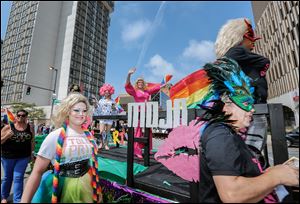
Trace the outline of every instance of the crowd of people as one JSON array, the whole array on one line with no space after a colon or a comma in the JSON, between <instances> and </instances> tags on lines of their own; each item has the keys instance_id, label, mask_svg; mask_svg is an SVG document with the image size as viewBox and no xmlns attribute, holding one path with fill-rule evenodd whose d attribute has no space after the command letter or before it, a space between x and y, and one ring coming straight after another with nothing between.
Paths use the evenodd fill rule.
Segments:
<instances>
[{"instance_id":1,"label":"crowd of people","mask_svg":"<svg viewBox=\"0 0 300 204\"><path fill-rule=\"evenodd\" d=\"M205 120L207 125L199 133L201 137L200 165L199 200L203 202L279 202L280 200L275 190L279 185L292 186L299 186L299 169L289 165L277 165L263 170L253 154L246 145L243 135L247 135L249 131L255 134L255 128L250 128L261 121L265 122L265 118L255 118L253 123L254 103L267 103L267 86L265 77L270 64L269 59L253 52L255 41L260 39L254 35L249 19L233 19L222 27L216 41L216 54L218 58L214 63L207 63L204 68L213 85L211 90L218 96L209 102L209 107L200 106L207 109L207 115L200 120ZM93 123L91 119L93 116L106 115L117 115L120 111L115 101L112 97L115 88L109 84L104 84L99 90L100 100L94 96L88 99L80 93L80 87L76 85L70 87L68 96L62 100L52 119L56 129L50 132L50 128L39 129L40 133L48 134L37 154L33 170L24 189L23 187L24 175L27 165L32 158L35 132L27 120L28 112L24 110L17 110L14 125L5 124L1 125L1 160L4 170L4 176L1 186L1 202L6 203L14 181L13 202L61 202L80 203L102 202L102 193L99 181L98 162L96 157L102 147L109 151L108 141L111 137L111 130L114 120L102 119ZM127 93L132 96L136 102L146 102L151 99L151 95L160 91L167 84L159 84L147 89L147 84L143 78L137 78L134 84L131 84L131 77L137 69L132 67L128 72L124 87ZM138 158L143 159L142 143L134 142L134 155ZM143 137L142 127L136 127L134 131L134 137ZM117 125L124 134L126 127L124 121ZM150 149L152 149L152 134L150 130ZM51 163L53 170L47 170Z\"/></svg>"}]
</instances>

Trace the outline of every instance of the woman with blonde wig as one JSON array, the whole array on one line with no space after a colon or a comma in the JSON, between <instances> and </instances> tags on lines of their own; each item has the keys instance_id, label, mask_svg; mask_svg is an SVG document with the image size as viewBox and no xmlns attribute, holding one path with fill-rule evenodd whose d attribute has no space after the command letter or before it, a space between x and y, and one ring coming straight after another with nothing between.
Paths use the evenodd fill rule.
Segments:
<instances>
[{"instance_id":1,"label":"woman with blonde wig","mask_svg":"<svg viewBox=\"0 0 300 204\"><path fill-rule=\"evenodd\" d=\"M151 95L156 93L160 91L160 89L166 84L162 85L155 85L151 88L147 88L146 89L147 85L143 78L138 78L135 83L134 88L130 82L130 78L132 74L136 71L136 68L133 68L129 70L125 86L125 88L128 94L134 97L135 102L146 102L150 100ZM142 153L142 149L145 145L142 143L135 142L134 145L134 155L141 159L142 157L143 159ZM137 137L142 137L143 133L142 134L142 129L141 127L137 127L134 132L134 136ZM150 133L149 138L150 136L150 142L149 146L151 152L152 148L152 133L150 128Z\"/></svg>"},{"instance_id":2,"label":"woman with blonde wig","mask_svg":"<svg viewBox=\"0 0 300 204\"><path fill-rule=\"evenodd\" d=\"M270 65L270 60L264 56L254 53L255 44L257 40L262 38L255 36L250 20L245 18L234 19L228 20L226 24L222 26L218 34L215 44L215 52L218 59L224 56L231 58L238 62L244 72L248 76L253 80L252 84L255 88L254 96L256 103L267 103L268 92L268 88L267 83L265 76L268 69Z\"/></svg>"},{"instance_id":3,"label":"woman with blonde wig","mask_svg":"<svg viewBox=\"0 0 300 204\"><path fill-rule=\"evenodd\" d=\"M92 134L84 127L84 123L88 115L90 108L87 98L79 93L71 93L62 101L53 118L52 118L57 129L50 133L43 142L38 153L33 170L27 182L21 201L26 203L35 202L58 203L56 202L69 203L84 203L101 202L102 198L101 189L99 183L98 165L96 157L97 147ZM50 163L54 166L54 170L45 171Z\"/></svg>"},{"instance_id":4,"label":"woman with blonde wig","mask_svg":"<svg viewBox=\"0 0 300 204\"><path fill-rule=\"evenodd\" d=\"M225 56L236 61L242 69L244 73L252 79L251 85L255 88L253 95L255 103L267 103L268 91L268 87L266 78L266 73L270 65L270 60L266 57L253 52L257 40L262 38L255 36L250 20L245 18L230 19L225 25L223 25L218 34L215 44L215 51L218 58ZM267 118L263 115L254 115L252 123L247 132L248 136L253 136L256 138L247 137L246 143L252 146L250 147L257 150L254 153L260 155L266 143L267 135ZM262 161L262 166L266 168L268 164ZM260 161L264 160L262 156L260 156ZM262 139L258 139L257 135Z\"/></svg>"}]
</instances>

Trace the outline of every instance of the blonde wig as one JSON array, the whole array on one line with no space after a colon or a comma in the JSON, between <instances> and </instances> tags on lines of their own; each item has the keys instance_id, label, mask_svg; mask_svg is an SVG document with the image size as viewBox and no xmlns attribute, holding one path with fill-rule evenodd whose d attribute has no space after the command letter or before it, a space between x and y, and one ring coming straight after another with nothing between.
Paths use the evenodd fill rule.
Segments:
<instances>
[{"instance_id":1,"label":"blonde wig","mask_svg":"<svg viewBox=\"0 0 300 204\"><path fill-rule=\"evenodd\" d=\"M52 120L56 128L57 128L61 127L64 122L65 122L69 115L72 107L76 104L80 103L81 102L85 103L87 108L87 116L91 114L90 113L91 109L87 98L81 94L79 93L70 93L66 98L62 100L56 112L52 118Z\"/></svg>"},{"instance_id":2,"label":"blonde wig","mask_svg":"<svg viewBox=\"0 0 300 204\"><path fill-rule=\"evenodd\" d=\"M228 20L226 24L222 26L222 27L219 32L215 43L215 51L217 58L219 58L223 57L230 48L240 44L243 40L244 34L248 31L248 27L246 23L245 24L245 19L250 25L251 23L250 19L244 18L237 18L239 19L234 19Z\"/></svg>"},{"instance_id":3,"label":"blonde wig","mask_svg":"<svg viewBox=\"0 0 300 204\"><path fill-rule=\"evenodd\" d=\"M145 81L141 76L139 79L138 77L136 81L135 82L135 89L138 89L138 83L139 81L143 81L144 86L143 84L143 90L145 90L147 86L146 82Z\"/></svg>"}]
</instances>

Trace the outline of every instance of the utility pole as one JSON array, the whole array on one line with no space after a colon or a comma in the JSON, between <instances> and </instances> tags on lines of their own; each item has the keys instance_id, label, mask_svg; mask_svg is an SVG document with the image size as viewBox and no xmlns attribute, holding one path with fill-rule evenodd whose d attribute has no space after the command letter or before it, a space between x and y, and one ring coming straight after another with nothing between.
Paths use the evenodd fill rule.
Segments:
<instances>
[{"instance_id":1,"label":"utility pole","mask_svg":"<svg viewBox=\"0 0 300 204\"><path fill-rule=\"evenodd\" d=\"M51 112L50 118L51 116L52 118L54 104L54 100L56 100L56 89L57 75L58 70L54 67L53 66L49 66L49 67L50 70L54 70L55 72L55 76L54 87L52 97Z\"/></svg>"}]
</instances>

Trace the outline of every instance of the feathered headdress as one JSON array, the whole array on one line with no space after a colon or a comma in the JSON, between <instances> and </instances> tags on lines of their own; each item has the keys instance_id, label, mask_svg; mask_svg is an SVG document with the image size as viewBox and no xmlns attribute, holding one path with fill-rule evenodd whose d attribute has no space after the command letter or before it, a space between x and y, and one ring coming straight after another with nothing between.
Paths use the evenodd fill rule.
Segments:
<instances>
[{"instance_id":1,"label":"feathered headdress","mask_svg":"<svg viewBox=\"0 0 300 204\"><path fill-rule=\"evenodd\" d=\"M189 154L188 152L180 153L176 150L183 148L195 149L199 154L200 138L208 124L212 122L224 122L232 126L233 121L229 119L230 115L226 115L223 111L224 102L223 99L228 97L237 105L245 111L251 111L254 100L252 96L253 88L251 88L249 79L240 68L237 62L224 56L213 63L207 63L204 68L193 73L183 79L174 85L170 91L170 99L183 98L187 98L187 103L190 109L199 106L206 110L203 115L190 122L188 126L182 125L175 128L171 131L168 137L163 144L159 147L157 152L154 157L169 169L182 178L189 181L199 181L199 166L199 155L195 154Z\"/></svg>"},{"instance_id":2,"label":"feathered headdress","mask_svg":"<svg viewBox=\"0 0 300 204\"><path fill-rule=\"evenodd\" d=\"M211 64L212 63L208 63L203 67L211 83L210 92L211 90L212 95L219 96L226 95L237 105L241 108L246 111L250 111L254 102L253 96L254 88L250 84L250 78L246 76L239 66L237 62L231 59L226 57L222 57L215 62Z\"/></svg>"},{"instance_id":3,"label":"feathered headdress","mask_svg":"<svg viewBox=\"0 0 300 204\"><path fill-rule=\"evenodd\" d=\"M186 98L187 102L188 108L195 108L201 106L211 106L209 102L220 100L222 95L228 95L231 100L244 110L249 111L252 109L252 105L254 101L252 94L255 89L250 87L250 78L247 77L241 69L236 61L233 60L226 57L222 57L213 63L207 63L204 68L197 71L189 75L174 85L170 90L170 96L171 100L182 98ZM247 103L249 105L244 105Z\"/></svg>"}]
</instances>

